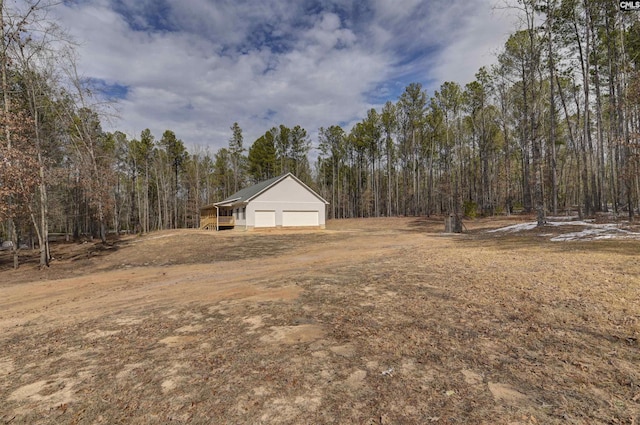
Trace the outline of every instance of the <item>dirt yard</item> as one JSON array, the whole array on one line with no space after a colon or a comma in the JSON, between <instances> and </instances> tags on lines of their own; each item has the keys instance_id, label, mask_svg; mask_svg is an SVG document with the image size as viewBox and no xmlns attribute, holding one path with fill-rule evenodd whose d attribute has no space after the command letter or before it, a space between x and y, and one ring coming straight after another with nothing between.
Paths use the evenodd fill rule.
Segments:
<instances>
[{"instance_id":1,"label":"dirt yard","mask_svg":"<svg viewBox=\"0 0 640 425\"><path fill-rule=\"evenodd\" d=\"M522 218L465 221L465 235L443 235L443 219L391 218L383 219L329 221L326 231L220 232L168 231L124 238L105 247L94 243L54 245L55 260L47 271L37 269L36 254L23 252L29 262L16 271L10 270L9 253L0 251L0 424L148 424L169 423L222 424L640 424L640 240L637 227L616 225L607 229L584 223L558 223L537 229L521 224Z\"/></svg>"}]
</instances>

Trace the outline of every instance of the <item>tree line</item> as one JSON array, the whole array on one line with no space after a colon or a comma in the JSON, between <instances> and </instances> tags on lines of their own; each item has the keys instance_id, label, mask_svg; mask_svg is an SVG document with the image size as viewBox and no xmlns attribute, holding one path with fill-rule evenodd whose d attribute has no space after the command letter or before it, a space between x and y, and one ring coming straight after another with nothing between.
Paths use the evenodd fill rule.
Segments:
<instances>
[{"instance_id":1,"label":"tree line","mask_svg":"<svg viewBox=\"0 0 640 425\"><path fill-rule=\"evenodd\" d=\"M430 97L419 83L409 84L396 103L388 102L379 110L371 109L365 118L348 132L338 126L320 129L320 156L318 163L317 185L330 202L331 218L389 215L476 214L490 215L522 211L535 213L541 225L547 215L573 210L586 217L605 210L628 214L632 220L640 199L639 163L640 27L639 14L619 11L617 3L603 0L521 0L516 5L524 27L508 38L492 67L479 69L473 81L463 87L455 82L445 82Z\"/></svg>"},{"instance_id":2,"label":"tree line","mask_svg":"<svg viewBox=\"0 0 640 425\"><path fill-rule=\"evenodd\" d=\"M276 125L246 147L239 123L231 125L227 146L212 153L202 147L189 150L173 131L167 130L158 138L146 129L133 139L120 131L108 132L101 129L105 114L100 102L92 96L91 83L77 76L73 49L60 28L45 19L46 9L37 3L23 10L11 10L0 0L0 89L2 93L0 145L0 239L10 240L16 268L21 241L39 248L42 267L50 261L48 242L50 234L60 234L71 240L94 236L106 242L109 233L134 232L143 233L159 229L198 227L200 207L221 200L249 184L291 171L330 202L328 218L447 214L470 216L533 212L541 225L548 215L576 210L582 217L609 210L633 218L640 202L640 14L620 12L616 3L606 0L520 0L515 5L523 27L510 36L491 67L479 69L471 83L445 82L430 96L420 83L410 83L396 101L368 111L365 118L348 130L336 124L319 130L315 144L302 126ZM317 150L311 158L312 144Z\"/></svg>"}]
</instances>

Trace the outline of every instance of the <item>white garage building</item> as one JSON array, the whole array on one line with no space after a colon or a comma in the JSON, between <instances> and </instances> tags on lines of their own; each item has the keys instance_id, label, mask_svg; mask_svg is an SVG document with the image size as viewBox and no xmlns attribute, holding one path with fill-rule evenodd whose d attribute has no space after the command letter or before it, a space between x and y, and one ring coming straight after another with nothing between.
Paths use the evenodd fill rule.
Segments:
<instances>
[{"instance_id":1,"label":"white garage building","mask_svg":"<svg viewBox=\"0 0 640 425\"><path fill-rule=\"evenodd\" d=\"M223 201L201 208L201 228L216 229L231 227L250 229L259 228L297 227L312 228L324 228L327 202L291 173L267 180L241 190Z\"/></svg>"}]
</instances>

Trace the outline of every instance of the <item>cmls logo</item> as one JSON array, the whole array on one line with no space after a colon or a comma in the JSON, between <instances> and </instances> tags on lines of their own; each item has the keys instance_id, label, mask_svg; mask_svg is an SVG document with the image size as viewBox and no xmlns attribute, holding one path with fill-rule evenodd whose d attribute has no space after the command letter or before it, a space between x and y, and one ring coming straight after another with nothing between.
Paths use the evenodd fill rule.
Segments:
<instances>
[{"instance_id":1,"label":"cmls logo","mask_svg":"<svg viewBox=\"0 0 640 425\"><path fill-rule=\"evenodd\" d=\"M640 1L621 1L620 0L619 5L621 11L640 11Z\"/></svg>"}]
</instances>

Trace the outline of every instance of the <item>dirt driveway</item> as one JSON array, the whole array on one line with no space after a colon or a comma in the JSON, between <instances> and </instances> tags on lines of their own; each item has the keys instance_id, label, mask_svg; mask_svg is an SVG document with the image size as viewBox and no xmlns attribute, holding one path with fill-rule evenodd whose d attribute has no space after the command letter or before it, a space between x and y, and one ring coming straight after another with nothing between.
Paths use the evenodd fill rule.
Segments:
<instances>
[{"instance_id":1,"label":"dirt driveway","mask_svg":"<svg viewBox=\"0 0 640 425\"><path fill-rule=\"evenodd\" d=\"M47 272L31 266L0 272L0 424L145 423L383 423L640 424L640 241L616 240L553 242L549 238L566 230L559 226L519 233L485 231L518 222L504 219L468 222L465 235L443 235L441 219L398 218L332 221L326 231L234 232L169 231L125 239L106 247L91 243L56 246L56 260ZM0 256L0 267L7 265L9 258Z\"/></svg>"}]
</instances>

